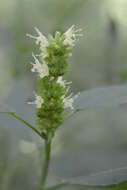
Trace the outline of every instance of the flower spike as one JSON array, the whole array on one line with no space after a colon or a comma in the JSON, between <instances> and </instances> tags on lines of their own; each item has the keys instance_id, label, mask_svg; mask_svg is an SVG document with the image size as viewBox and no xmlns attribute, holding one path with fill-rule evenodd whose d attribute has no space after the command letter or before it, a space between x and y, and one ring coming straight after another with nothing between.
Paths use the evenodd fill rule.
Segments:
<instances>
[{"instance_id":1,"label":"flower spike","mask_svg":"<svg viewBox=\"0 0 127 190\"><path fill-rule=\"evenodd\" d=\"M78 96L79 94L73 96L73 92L68 95L70 90L70 86L72 82L68 82L62 78L68 70L69 65L66 58L72 55L72 51L71 50L75 43L78 37L81 36L81 29L76 29L75 25L72 25L65 33L61 34L60 32L56 32L54 36L50 36L46 37L40 32L38 28L35 28L37 36L27 35L35 40L37 45L39 45L40 53L39 58L33 54L32 55L34 59L34 63L30 63L32 64L31 72L36 72L39 76L37 82L37 88L38 90L37 95L35 92L35 99L33 102L29 102L29 104L35 104L37 109L36 113L37 119L37 123L41 132L46 135L50 134L54 134L55 130L63 123L67 109L75 110L73 105L74 101Z\"/></svg>"}]
</instances>

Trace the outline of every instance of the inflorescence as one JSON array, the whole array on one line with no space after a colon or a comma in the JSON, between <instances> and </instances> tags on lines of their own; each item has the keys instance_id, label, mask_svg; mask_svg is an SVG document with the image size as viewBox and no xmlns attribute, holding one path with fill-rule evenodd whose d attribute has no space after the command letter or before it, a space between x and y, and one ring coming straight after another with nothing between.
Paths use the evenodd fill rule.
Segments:
<instances>
[{"instance_id":1,"label":"inflorescence","mask_svg":"<svg viewBox=\"0 0 127 190\"><path fill-rule=\"evenodd\" d=\"M77 37L81 36L81 29L76 30L74 25L68 29L65 33L61 34L60 32L56 32L54 38L51 34L46 38L36 27L35 29L38 35L39 36L33 36L29 34L26 35L34 39L39 47L40 51L39 57L32 54L35 63L31 63L32 66L31 71L37 73L37 91L35 94L35 102L29 102L29 104L35 104L37 109L36 113L37 117L37 122L44 137L47 137L49 133L53 135L56 129L61 125L64 120L64 112L67 108L73 110L73 101L78 95L73 96L73 94L68 95L70 87L71 82L67 82L66 80L63 80L63 75L65 75L68 70L67 58L72 55L72 48L74 47Z\"/></svg>"}]
</instances>

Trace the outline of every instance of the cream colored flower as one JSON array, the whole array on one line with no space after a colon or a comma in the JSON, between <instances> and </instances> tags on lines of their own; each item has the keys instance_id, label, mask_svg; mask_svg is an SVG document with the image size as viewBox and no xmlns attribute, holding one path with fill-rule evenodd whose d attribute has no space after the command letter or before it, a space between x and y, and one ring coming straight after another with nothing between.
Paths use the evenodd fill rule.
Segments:
<instances>
[{"instance_id":1,"label":"cream colored flower","mask_svg":"<svg viewBox=\"0 0 127 190\"><path fill-rule=\"evenodd\" d=\"M62 76L59 76L57 80L57 83L63 86L63 87L67 87L65 86L68 85L72 83L73 82L68 82L65 80L63 80Z\"/></svg>"},{"instance_id":2,"label":"cream colored flower","mask_svg":"<svg viewBox=\"0 0 127 190\"><path fill-rule=\"evenodd\" d=\"M32 67L31 71L33 72L37 72L39 74L40 78L44 78L44 77L49 75L49 69L47 64L43 61L42 65L33 53L32 55L35 61L35 63L31 63L33 67Z\"/></svg>"},{"instance_id":3,"label":"cream colored flower","mask_svg":"<svg viewBox=\"0 0 127 190\"><path fill-rule=\"evenodd\" d=\"M81 94L79 93L73 96L73 93L70 94L70 95L66 97L64 96L62 97L63 101L65 110L67 108L73 109L72 110L75 108L73 106L74 100Z\"/></svg>"},{"instance_id":4,"label":"cream colored flower","mask_svg":"<svg viewBox=\"0 0 127 190\"><path fill-rule=\"evenodd\" d=\"M76 25L72 25L64 34L65 36L64 45L70 45L68 46L73 47L75 44L76 39L78 36L82 36L82 34L80 32L83 30L81 29L77 29L76 31L75 26Z\"/></svg>"},{"instance_id":5,"label":"cream colored flower","mask_svg":"<svg viewBox=\"0 0 127 190\"><path fill-rule=\"evenodd\" d=\"M41 108L41 107L44 102L43 98L35 93L34 92L35 96L35 100L32 102L28 102L28 104L35 104L37 108Z\"/></svg>"},{"instance_id":6,"label":"cream colored flower","mask_svg":"<svg viewBox=\"0 0 127 190\"><path fill-rule=\"evenodd\" d=\"M37 37L35 36L33 36L29 34L26 35L29 36L31 38L35 39L36 40L36 44L40 46L41 54L43 58L47 55L47 48L49 44L47 38L40 32L38 28L35 27L35 29L38 35Z\"/></svg>"},{"instance_id":7,"label":"cream colored flower","mask_svg":"<svg viewBox=\"0 0 127 190\"><path fill-rule=\"evenodd\" d=\"M63 97L64 108L67 109L65 108L69 108L73 110L74 109L73 106L73 101L72 94L67 97Z\"/></svg>"}]
</instances>

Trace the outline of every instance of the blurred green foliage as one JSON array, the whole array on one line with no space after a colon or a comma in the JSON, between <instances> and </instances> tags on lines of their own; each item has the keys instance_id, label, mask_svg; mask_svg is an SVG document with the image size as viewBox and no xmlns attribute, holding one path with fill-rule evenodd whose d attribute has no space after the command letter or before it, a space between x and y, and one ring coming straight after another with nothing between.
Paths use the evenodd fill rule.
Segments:
<instances>
[{"instance_id":1,"label":"blurred green foliage","mask_svg":"<svg viewBox=\"0 0 127 190\"><path fill-rule=\"evenodd\" d=\"M79 91L99 86L101 86L126 83L127 79L127 26L127 0L65 0L15 0L11 1L7 0L1 0L0 3L0 85L0 104L4 100L10 104L14 101L6 99L11 97L16 103L15 109L22 112L26 115L26 112L31 111L32 108L28 109L23 104L32 92L35 84L31 78L33 77L30 72L31 52L35 49L33 41L26 37L26 33L35 34L34 27L38 27L44 34L53 33L57 30L65 31L70 26L74 24L83 29L84 37L78 43L73 52L73 56L70 60L71 73L67 78L73 80L73 91ZM126 106L115 110L105 110L101 109L87 110L81 115L77 115L64 126L56 137L55 144L53 148L53 163L52 165L54 173L64 178L66 176L82 175L87 176L91 172L95 172L99 170L104 170L113 166L120 165L117 167L127 166L126 157L126 150L127 140L126 135L127 131L126 126ZM30 135L22 128L16 128L17 123L12 123L8 119L3 125L3 118L0 116L0 124L4 126L8 130L3 130L3 127L0 127L0 190L15 190L19 189L26 190L38 190L38 182L40 171L40 160L35 153L28 155L20 152L18 144L21 139L26 137L35 142L38 143L37 139ZM122 183L118 186L108 187L108 189L126 189L126 183ZM84 189L84 187L78 187L70 186L64 188L65 190ZM19 84L22 78L28 79ZM114 153L117 148L118 154ZM80 164L77 166L77 160ZM25 93L28 89L29 93ZM74 165L76 168L74 171ZM51 183L49 179L48 183Z\"/></svg>"}]
</instances>

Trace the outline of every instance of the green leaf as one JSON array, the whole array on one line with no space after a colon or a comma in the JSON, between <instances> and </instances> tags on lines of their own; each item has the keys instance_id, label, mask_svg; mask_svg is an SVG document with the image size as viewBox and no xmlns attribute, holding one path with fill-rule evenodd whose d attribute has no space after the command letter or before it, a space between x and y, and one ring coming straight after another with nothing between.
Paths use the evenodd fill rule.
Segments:
<instances>
[{"instance_id":1,"label":"green leaf","mask_svg":"<svg viewBox=\"0 0 127 190\"><path fill-rule=\"evenodd\" d=\"M126 178L126 167L122 167L124 168L118 168L100 172L98 173L92 174L91 176L85 177L84 176L80 177L75 177L65 181L52 187L45 189L48 190L126 190L127 188L127 182L125 176ZM124 176L124 180L120 180L122 175ZM116 183L114 184L113 185L114 181L113 179L115 179ZM98 180L99 178L99 182ZM110 179L112 180L109 180Z\"/></svg>"},{"instance_id":2,"label":"green leaf","mask_svg":"<svg viewBox=\"0 0 127 190\"><path fill-rule=\"evenodd\" d=\"M127 104L127 86L125 85L121 85L119 86L113 86L101 88L98 88L86 91L81 92L81 93L77 99L76 99L74 103L74 107L76 111L83 110L84 110L88 108L106 107L116 107L125 104Z\"/></svg>"},{"instance_id":3,"label":"green leaf","mask_svg":"<svg viewBox=\"0 0 127 190\"><path fill-rule=\"evenodd\" d=\"M96 186L84 185L76 184L72 184L68 182L64 182L66 183L62 183L57 185L53 187L48 188L45 190L126 190L127 188L127 182L123 182L118 184L108 185L110 186L103 186L105 185L101 186Z\"/></svg>"},{"instance_id":4,"label":"green leaf","mask_svg":"<svg viewBox=\"0 0 127 190\"><path fill-rule=\"evenodd\" d=\"M26 126L31 129L38 135L42 138L42 136L40 132L34 127L26 121L19 116L14 112L0 112L0 114L5 114L16 119L17 120L22 123L26 125L24 126Z\"/></svg>"}]
</instances>

